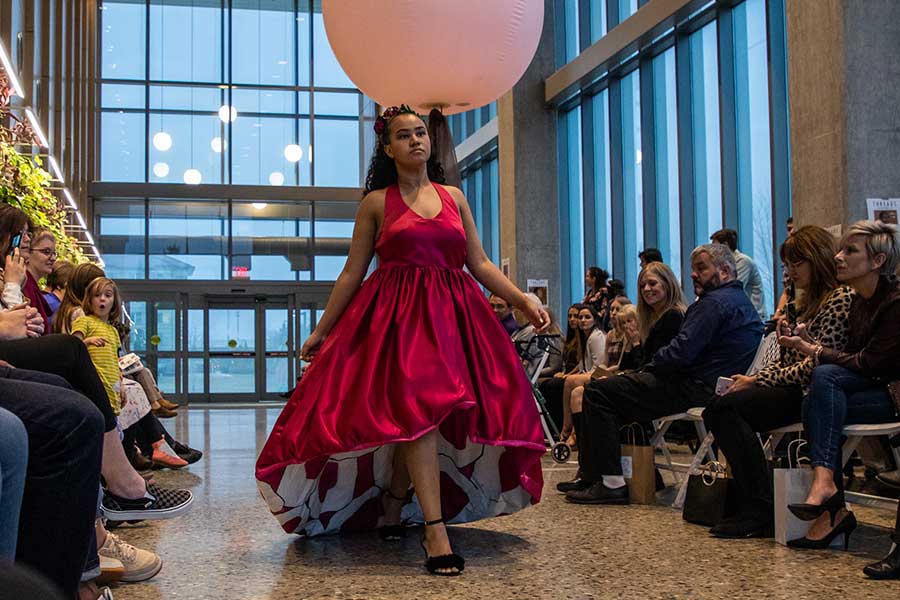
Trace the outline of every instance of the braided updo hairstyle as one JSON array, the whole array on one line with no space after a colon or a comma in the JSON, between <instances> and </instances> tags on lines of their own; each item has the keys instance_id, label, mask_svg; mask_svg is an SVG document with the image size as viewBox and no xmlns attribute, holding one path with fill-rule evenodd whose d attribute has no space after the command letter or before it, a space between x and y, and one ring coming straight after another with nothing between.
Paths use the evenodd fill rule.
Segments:
<instances>
[{"instance_id":1,"label":"braided updo hairstyle","mask_svg":"<svg viewBox=\"0 0 900 600\"><path fill-rule=\"evenodd\" d=\"M384 146L389 144L390 128L390 122L395 114L387 122L380 135L376 129L376 143L367 173L363 197L374 190L383 189L398 182L398 177L396 165L393 159L386 154ZM437 158L438 154L433 147L426 166L428 178L433 182L441 184L446 183L443 169ZM416 114L404 111L396 114Z\"/></svg>"}]
</instances>

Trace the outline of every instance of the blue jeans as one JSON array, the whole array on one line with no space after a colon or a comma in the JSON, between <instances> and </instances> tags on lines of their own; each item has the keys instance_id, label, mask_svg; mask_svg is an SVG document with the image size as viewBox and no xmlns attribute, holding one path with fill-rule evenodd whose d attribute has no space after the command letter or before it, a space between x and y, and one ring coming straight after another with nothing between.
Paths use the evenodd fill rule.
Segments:
<instances>
[{"instance_id":1,"label":"blue jeans","mask_svg":"<svg viewBox=\"0 0 900 600\"><path fill-rule=\"evenodd\" d=\"M20 509L24 490L28 452L28 439L25 427L20 419L7 410L0 408L0 562L12 562L15 558Z\"/></svg>"},{"instance_id":2,"label":"blue jeans","mask_svg":"<svg viewBox=\"0 0 900 600\"><path fill-rule=\"evenodd\" d=\"M884 383L880 383L837 365L822 365L815 368L811 377L809 395L804 401L802 409L804 426L807 432L812 449L812 466L830 468L837 474L842 471L842 450L841 445L842 431L845 425L889 422L897 419L895 408Z\"/></svg>"}]
</instances>

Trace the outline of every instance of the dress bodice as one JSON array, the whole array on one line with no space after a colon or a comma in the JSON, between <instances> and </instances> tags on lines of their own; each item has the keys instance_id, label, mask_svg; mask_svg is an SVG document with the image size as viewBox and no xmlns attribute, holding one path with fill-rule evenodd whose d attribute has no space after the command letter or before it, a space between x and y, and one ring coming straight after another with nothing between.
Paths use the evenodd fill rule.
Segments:
<instances>
[{"instance_id":1,"label":"dress bodice","mask_svg":"<svg viewBox=\"0 0 900 600\"><path fill-rule=\"evenodd\" d=\"M459 269L464 266L467 258L465 233L457 205L447 190L438 184L432 183L441 200L441 210L434 218L427 219L419 215L406 205L396 184L386 188L384 221L375 247L379 260L379 268L388 268L400 266L415 267L435 267Z\"/></svg>"}]
</instances>

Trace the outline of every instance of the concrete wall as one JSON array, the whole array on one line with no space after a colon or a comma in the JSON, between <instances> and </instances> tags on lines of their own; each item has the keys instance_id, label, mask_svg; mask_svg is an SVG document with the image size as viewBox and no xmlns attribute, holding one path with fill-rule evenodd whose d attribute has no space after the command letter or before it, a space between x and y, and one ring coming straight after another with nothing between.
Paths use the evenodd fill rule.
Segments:
<instances>
[{"instance_id":1,"label":"concrete wall","mask_svg":"<svg viewBox=\"0 0 900 600\"><path fill-rule=\"evenodd\" d=\"M559 231L556 148L556 113L546 107L544 99L544 80L555 71L554 40L554 4L552 0L545 0L545 17L542 37L534 59L517 85L498 101L498 148L499 152L501 257L510 259L511 278L524 291L527 278L548 279L550 288L548 302L556 310L560 304Z\"/></svg>"},{"instance_id":2,"label":"concrete wall","mask_svg":"<svg viewBox=\"0 0 900 600\"><path fill-rule=\"evenodd\" d=\"M829 225L852 222L866 216L865 199L871 197L900 197L900 3L896 0L788 0L786 4L788 45L792 178L792 199L796 224Z\"/></svg>"}]
</instances>

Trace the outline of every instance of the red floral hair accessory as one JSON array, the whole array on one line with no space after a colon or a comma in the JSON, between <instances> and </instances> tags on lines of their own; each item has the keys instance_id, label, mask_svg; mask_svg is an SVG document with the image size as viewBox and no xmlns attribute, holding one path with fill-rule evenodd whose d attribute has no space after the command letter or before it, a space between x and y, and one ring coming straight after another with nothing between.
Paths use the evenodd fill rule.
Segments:
<instances>
[{"instance_id":1,"label":"red floral hair accessory","mask_svg":"<svg viewBox=\"0 0 900 600\"><path fill-rule=\"evenodd\" d=\"M399 107L395 106L388 107L382 114L375 119L374 126L374 131L380 138L388 127L390 121L396 116L400 114L413 114L419 116L414 109L405 104L401 104Z\"/></svg>"}]
</instances>

